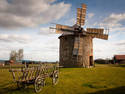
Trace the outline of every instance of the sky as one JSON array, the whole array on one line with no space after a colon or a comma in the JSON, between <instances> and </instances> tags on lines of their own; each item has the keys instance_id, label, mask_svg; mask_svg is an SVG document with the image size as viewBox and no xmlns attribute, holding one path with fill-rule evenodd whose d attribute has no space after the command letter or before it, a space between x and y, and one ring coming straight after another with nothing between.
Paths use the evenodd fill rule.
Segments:
<instances>
[{"instance_id":1,"label":"sky","mask_svg":"<svg viewBox=\"0 0 125 94\"><path fill-rule=\"evenodd\" d=\"M55 33L55 30L50 30L49 27L53 27L56 23L61 24L73 26L76 22L76 18L77 8L81 7L81 4L84 3L87 5L87 9L86 20L85 24L82 28L88 28L86 27L93 28L102 28L109 29L109 40L94 39L93 42L94 55L94 59L102 58L104 59L108 58L112 58L114 54L125 54L125 0L0 0L0 59L9 59L9 55L12 49L13 50L24 49L24 59L46 61L58 61L59 59L59 41L58 37L61 35Z\"/></svg>"}]
</instances>

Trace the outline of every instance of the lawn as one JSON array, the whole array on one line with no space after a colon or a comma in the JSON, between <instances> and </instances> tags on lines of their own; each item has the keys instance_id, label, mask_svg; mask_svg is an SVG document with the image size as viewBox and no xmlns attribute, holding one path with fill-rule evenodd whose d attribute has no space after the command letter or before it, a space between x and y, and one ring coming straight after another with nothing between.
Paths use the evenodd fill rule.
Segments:
<instances>
[{"instance_id":1,"label":"lawn","mask_svg":"<svg viewBox=\"0 0 125 94\"><path fill-rule=\"evenodd\" d=\"M125 65L107 65L101 64L103 65L96 64L96 67L94 68L64 68L60 69L59 81L57 85L53 86L50 79L47 79L46 84L46 85L40 93L37 94L125 94ZM7 67L6 69L0 68L0 94L35 94L33 85L29 86L25 89L18 90L16 85L17 84L13 82L12 75L9 73Z\"/></svg>"}]
</instances>

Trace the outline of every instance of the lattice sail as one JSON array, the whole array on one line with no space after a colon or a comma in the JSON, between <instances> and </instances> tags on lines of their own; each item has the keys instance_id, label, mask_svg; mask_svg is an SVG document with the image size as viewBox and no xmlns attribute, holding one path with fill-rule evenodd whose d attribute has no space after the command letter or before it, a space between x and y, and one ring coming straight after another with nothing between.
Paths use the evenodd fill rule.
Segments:
<instances>
[{"instance_id":1,"label":"lattice sail","mask_svg":"<svg viewBox=\"0 0 125 94\"><path fill-rule=\"evenodd\" d=\"M73 27L64 25L56 24L56 33L60 33L58 34L66 32L71 32L72 33L74 29Z\"/></svg>"},{"instance_id":2,"label":"lattice sail","mask_svg":"<svg viewBox=\"0 0 125 94\"><path fill-rule=\"evenodd\" d=\"M103 34L104 29L99 28L101 29L95 28L87 28L87 32L92 33Z\"/></svg>"},{"instance_id":3,"label":"lattice sail","mask_svg":"<svg viewBox=\"0 0 125 94\"><path fill-rule=\"evenodd\" d=\"M86 12L86 5L84 4L82 4L82 8L77 8L77 24L80 25L80 26L85 24L85 20Z\"/></svg>"},{"instance_id":4,"label":"lattice sail","mask_svg":"<svg viewBox=\"0 0 125 94\"><path fill-rule=\"evenodd\" d=\"M86 29L87 31L86 30L87 34L91 35L93 37L107 40L108 38L108 34L104 32L104 29L100 28L88 28Z\"/></svg>"}]
</instances>

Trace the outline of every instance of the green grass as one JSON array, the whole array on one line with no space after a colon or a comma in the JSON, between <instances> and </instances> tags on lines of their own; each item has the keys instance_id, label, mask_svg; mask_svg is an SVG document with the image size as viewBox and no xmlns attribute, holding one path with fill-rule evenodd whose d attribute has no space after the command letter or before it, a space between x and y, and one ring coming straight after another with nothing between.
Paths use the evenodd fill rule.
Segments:
<instances>
[{"instance_id":1,"label":"green grass","mask_svg":"<svg viewBox=\"0 0 125 94\"><path fill-rule=\"evenodd\" d=\"M59 82L57 85L53 86L51 82L51 79L47 79L46 84L46 85L40 93L37 94L125 94L125 65L105 65L97 64L95 68L64 68L60 69ZM0 94L35 94L33 85L29 86L25 89L18 90L16 85L13 81L11 73L9 73L7 69L0 69Z\"/></svg>"}]
</instances>

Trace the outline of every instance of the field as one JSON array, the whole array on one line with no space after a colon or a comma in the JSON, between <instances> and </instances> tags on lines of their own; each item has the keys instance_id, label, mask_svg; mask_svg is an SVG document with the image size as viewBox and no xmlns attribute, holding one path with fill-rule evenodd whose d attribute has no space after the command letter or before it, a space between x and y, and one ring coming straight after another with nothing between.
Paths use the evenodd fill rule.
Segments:
<instances>
[{"instance_id":1,"label":"field","mask_svg":"<svg viewBox=\"0 0 125 94\"><path fill-rule=\"evenodd\" d=\"M59 82L57 85L53 86L50 79L47 79L46 84L46 85L40 93L37 94L125 94L125 65L106 65L102 64L102 65L97 64L95 68L87 68L89 69L83 68L64 68L60 69L60 73ZM0 71L0 94L35 94L33 85L29 86L25 89L18 90L16 85L17 84L13 82L12 76L8 71L8 69L5 69L1 68Z\"/></svg>"}]
</instances>

